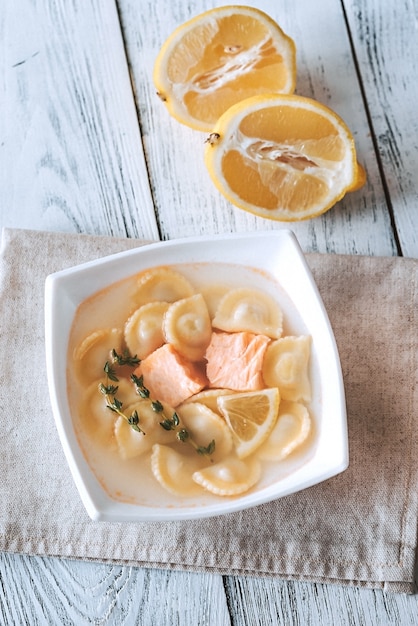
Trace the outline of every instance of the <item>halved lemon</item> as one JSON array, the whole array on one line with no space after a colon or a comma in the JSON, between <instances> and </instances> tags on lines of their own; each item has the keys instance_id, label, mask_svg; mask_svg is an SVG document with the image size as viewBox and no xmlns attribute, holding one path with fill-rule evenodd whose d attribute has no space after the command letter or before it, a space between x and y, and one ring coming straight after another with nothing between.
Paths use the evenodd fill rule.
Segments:
<instances>
[{"instance_id":1,"label":"halved lemon","mask_svg":"<svg viewBox=\"0 0 418 626\"><path fill-rule=\"evenodd\" d=\"M346 124L335 112L313 99L294 95L266 94L241 101L224 113L215 125L206 143L205 152L205 162L212 180L223 195L233 204L254 214L275 220L292 221L307 219L321 214L329 209L349 191L356 189L365 182L365 170L358 164L353 136Z\"/></svg>"},{"instance_id":2,"label":"halved lemon","mask_svg":"<svg viewBox=\"0 0 418 626\"><path fill-rule=\"evenodd\" d=\"M269 388L258 391L237 393L231 395L219 396L217 400L219 409L227 422L233 434L237 456L242 459L250 455L267 439L277 420L280 400L279 390L275 388Z\"/></svg>"},{"instance_id":3,"label":"halved lemon","mask_svg":"<svg viewBox=\"0 0 418 626\"><path fill-rule=\"evenodd\" d=\"M170 113L179 121L197 130L210 131L222 113L234 104L253 95L274 91L280 93L293 93L296 81L296 53L295 44L269 16L256 8L244 6L225 6L209 10L184 23L173 32L162 46L155 62L153 78L159 96L165 103Z\"/></svg>"}]
</instances>

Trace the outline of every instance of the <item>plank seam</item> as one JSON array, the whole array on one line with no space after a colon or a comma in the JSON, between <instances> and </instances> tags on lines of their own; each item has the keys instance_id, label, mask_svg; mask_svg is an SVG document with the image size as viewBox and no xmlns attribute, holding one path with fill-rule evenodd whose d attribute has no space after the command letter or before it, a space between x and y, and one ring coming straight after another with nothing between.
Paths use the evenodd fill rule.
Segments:
<instances>
[{"instance_id":1,"label":"plank seam","mask_svg":"<svg viewBox=\"0 0 418 626\"><path fill-rule=\"evenodd\" d=\"M356 74L358 79L359 87L371 136L372 143L374 150L379 173L388 209L391 227L395 243L398 256L404 256L396 224L392 202L378 146L378 143L367 98L358 58L356 53L347 12L345 6L344 0L341 0L341 5L343 16L347 31L348 38Z\"/></svg>"}]
</instances>

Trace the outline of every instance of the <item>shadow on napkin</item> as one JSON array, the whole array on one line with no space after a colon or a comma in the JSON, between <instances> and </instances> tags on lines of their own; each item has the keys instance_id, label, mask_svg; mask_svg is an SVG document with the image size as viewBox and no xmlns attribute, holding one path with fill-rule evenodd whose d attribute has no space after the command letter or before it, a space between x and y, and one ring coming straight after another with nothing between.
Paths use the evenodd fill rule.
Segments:
<instances>
[{"instance_id":1,"label":"shadow on napkin","mask_svg":"<svg viewBox=\"0 0 418 626\"><path fill-rule=\"evenodd\" d=\"M306 255L330 317L340 352L346 391L350 447L350 466L345 472L317 486L251 510L201 521L131 524L94 523L87 517L71 478L58 438L51 412L45 370L43 296L46 275L72 265L143 244L134 240L4 229L0 259L1 352L5 358L0 373L0 404L3 429L0 441L0 549L6 551L156 567L236 574L267 575L286 579L338 583L411 593L414 589L414 568L417 538L418 487L417 358L417 281L418 261L410 259L310 254Z\"/></svg>"}]
</instances>

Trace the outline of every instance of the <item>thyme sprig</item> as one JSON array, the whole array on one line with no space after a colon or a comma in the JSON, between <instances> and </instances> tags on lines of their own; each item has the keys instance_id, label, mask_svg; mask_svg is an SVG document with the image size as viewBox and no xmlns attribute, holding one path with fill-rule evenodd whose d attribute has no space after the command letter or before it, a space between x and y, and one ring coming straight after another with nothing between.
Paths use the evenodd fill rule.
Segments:
<instances>
[{"instance_id":1,"label":"thyme sprig","mask_svg":"<svg viewBox=\"0 0 418 626\"><path fill-rule=\"evenodd\" d=\"M215 440L213 440L206 446L199 446L192 438L188 430L181 425L179 416L175 411L170 418L165 414L163 404L158 400L151 399L149 390L144 385L143 376L136 376L135 374L131 374L131 379L134 384L138 394L142 397L149 399L153 411L160 414L162 419L159 423L162 428L167 431L174 431L177 439L178 440L184 443L188 443L195 449L198 454L210 456L212 455L215 449Z\"/></svg>"},{"instance_id":2,"label":"thyme sprig","mask_svg":"<svg viewBox=\"0 0 418 626\"><path fill-rule=\"evenodd\" d=\"M109 385L105 385L100 382L99 387L100 392L105 396L107 409L108 408L120 416L136 431L145 435L146 434L139 426L139 415L136 409L131 413L133 414L128 415L122 411L123 403L115 395L118 390L118 386Z\"/></svg>"},{"instance_id":3,"label":"thyme sprig","mask_svg":"<svg viewBox=\"0 0 418 626\"><path fill-rule=\"evenodd\" d=\"M115 382L119 382L115 369L108 360L103 368L106 375L106 385L102 383L99 384L99 391L105 396L107 409L108 408L123 418L131 427L134 430L145 435L145 432L139 427L139 415L136 409L129 415L128 415L122 411L123 406L123 402L116 397L119 388L118 385L109 384L109 381ZM118 355L114 349L112 355L113 362L116 362L120 365L130 365L134 366L139 361L136 356L134 357L130 357Z\"/></svg>"},{"instance_id":4,"label":"thyme sprig","mask_svg":"<svg viewBox=\"0 0 418 626\"><path fill-rule=\"evenodd\" d=\"M118 354L114 348L111 353L111 361L106 361L103 369L106 376L106 384L102 383L99 384L99 391L105 396L107 408L119 415L136 431L145 435L146 433L139 427L140 417L137 410L134 410L131 415L127 415L123 410L123 402L116 396L119 386L111 383L119 383L115 365L120 367L125 366L136 367L140 362L137 356L131 356L127 349L122 354ZM215 449L215 440L213 440L206 446L199 446L193 439L188 430L181 425L179 416L175 411L170 418L165 414L163 404L157 399L151 398L149 389L145 387L143 377L132 373L130 378L135 387L137 393L143 400L148 400L152 410L160 416L161 420L159 423L162 428L168 431L173 431L178 441L189 444L201 455L211 456Z\"/></svg>"},{"instance_id":5,"label":"thyme sprig","mask_svg":"<svg viewBox=\"0 0 418 626\"><path fill-rule=\"evenodd\" d=\"M137 355L131 356L129 350L125 349L122 354L118 354L116 350L112 348L112 359L113 363L116 363L120 366L128 365L134 367L140 364L140 360Z\"/></svg>"},{"instance_id":6,"label":"thyme sprig","mask_svg":"<svg viewBox=\"0 0 418 626\"><path fill-rule=\"evenodd\" d=\"M165 430L170 431L176 431L176 438L183 443L187 442L192 445L198 454L211 456L215 449L215 440L213 440L206 446L200 446L192 439L188 430L181 426L178 415L175 411L172 417L164 419L160 424Z\"/></svg>"}]
</instances>

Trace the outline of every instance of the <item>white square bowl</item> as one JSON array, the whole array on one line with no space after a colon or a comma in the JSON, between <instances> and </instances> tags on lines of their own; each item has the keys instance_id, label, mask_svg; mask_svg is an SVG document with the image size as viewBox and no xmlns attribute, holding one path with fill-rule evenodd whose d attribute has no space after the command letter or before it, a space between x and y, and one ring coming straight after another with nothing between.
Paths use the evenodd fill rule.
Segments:
<instances>
[{"instance_id":1,"label":"white square bowl","mask_svg":"<svg viewBox=\"0 0 418 626\"><path fill-rule=\"evenodd\" d=\"M94 520L123 522L142 521L163 521L201 518L225 514L262 504L304 489L327 479L345 470L348 465L348 439L344 387L338 352L329 319L308 266L294 234L289 229L245 234L229 234L176 240L151 244L83 264L48 276L45 287L46 364L52 409L62 446L75 483L88 514ZM67 392L67 365L66 356L71 328L77 308L87 298L98 291L133 274L155 266L218 262L241 265L268 273L276 279L297 310L304 326L313 339L310 369L313 392L313 398L309 408L315 424L316 434L315 446L306 461L289 472L283 471L267 476L248 492L240 496L222 498L210 495L193 500L164 501L147 493L146 503L132 504L112 499L99 483L81 451L74 429Z\"/></svg>"}]
</instances>

